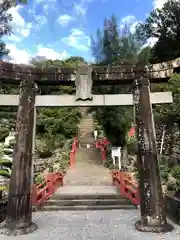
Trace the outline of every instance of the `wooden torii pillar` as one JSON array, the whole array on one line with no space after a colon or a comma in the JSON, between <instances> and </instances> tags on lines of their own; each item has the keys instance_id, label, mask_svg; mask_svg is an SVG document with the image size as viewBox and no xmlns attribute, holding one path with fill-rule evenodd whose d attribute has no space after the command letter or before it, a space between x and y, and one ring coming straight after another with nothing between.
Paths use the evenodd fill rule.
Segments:
<instances>
[{"instance_id":1,"label":"wooden torii pillar","mask_svg":"<svg viewBox=\"0 0 180 240\"><path fill-rule=\"evenodd\" d=\"M156 144L156 137L152 107L150 99L150 85L146 70L135 82L134 100L136 116L137 136L138 144L138 148L137 163L139 174L139 181L140 201L141 221L136 222L135 226L137 230L145 232L154 232L158 233L163 232L168 232L173 230L173 226L167 223L165 208L165 204L163 195L162 190L158 160L158 156Z\"/></svg>"},{"instance_id":2,"label":"wooden torii pillar","mask_svg":"<svg viewBox=\"0 0 180 240\"><path fill-rule=\"evenodd\" d=\"M16 132L16 140L14 152L12 168L12 172L9 189L8 202L7 215L5 224L0 232L5 235L12 236L26 234L32 232L37 228L36 224L32 222L32 194L31 190L32 172L32 161L33 139L34 114L35 104L35 95L36 89L35 84L32 77L29 75L26 79L22 81L20 85L19 106L17 115Z\"/></svg>"}]
</instances>

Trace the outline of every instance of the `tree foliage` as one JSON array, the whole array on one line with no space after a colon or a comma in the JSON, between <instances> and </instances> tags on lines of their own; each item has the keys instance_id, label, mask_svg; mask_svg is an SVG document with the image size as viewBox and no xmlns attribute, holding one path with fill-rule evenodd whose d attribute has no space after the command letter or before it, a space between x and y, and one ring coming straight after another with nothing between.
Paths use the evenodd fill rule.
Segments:
<instances>
[{"instance_id":1,"label":"tree foliage","mask_svg":"<svg viewBox=\"0 0 180 240\"><path fill-rule=\"evenodd\" d=\"M144 42L148 40L149 38L153 38L158 39L152 50L152 57L151 61L155 62L159 62L171 60L176 58L180 56L180 40L179 42L180 36L180 1L168 0L161 9L156 9L150 13L144 23L140 23L138 27L137 28L137 33L138 39L139 39Z\"/></svg>"},{"instance_id":2,"label":"tree foliage","mask_svg":"<svg viewBox=\"0 0 180 240\"><path fill-rule=\"evenodd\" d=\"M77 127L80 117L80 112L78 108L68 107L58 107L50 108L38 108L37 111L38 112L37 117L37 149L40 153L44 149L43 151L47 150L47 154L51 154L55 149L63 145L66 140L72 138L76 135ZM1 108L0 121L0 127L1 125L0 134L0 141L4 140L4 139L8 134L9 130L13 127L15 127L16 115L17 108L15 109L9 107L3 108L5 107ZM54 60L56 61L49 60L42 57L36 57L31 60L31 64L35 66L42 67L51 67L72 66L76 64L81 61L84 61L84 59L80 57L72 57L66 61ZM59 95L64 94L75 94L75 88L71 86L43 86L39 89L41 94L55 94ZM11 86L5 85L1 91L4 93L17 93L17 89L15 89Z\"/></svg>"},{"instance_id":3,"label":"tree foliage","mask_svg":"<svg viewBox=\"0 0 180 240\"><path fill-rule=\"evenodd\" d=\"M97 64L102 65L128 64L139 64L141 63L146 64L149 58L150 52L149 48L146 48L140 51L140 44L136 40L134 35L127 29L125 33L121 37L118 28L116 18L114 15L109 19L105 19L104 24L103 30L98 29L96 39L92 39L92 52ZM131 126L132 120L132 108L119 106L114 107L110 107L96 108L95 110L97 119L102 126L107 137L114 145L123 146L126 144L126 136L127 132ZM130 87L124 86L113 86L108 87L102 86L98 87L93 91L96 93L104 93L108 94L117 93L115 94L131 92Z\"/></svg>"},{"instance_id":4,"label":"tree foliage","mask_svg":"<svg viewBox=\"0 0 180 240\"><path fill-rule=\"evenodd\" d=\"M11 28L10 23L12 20L12 16L7 10L12 7L12 1L10 0L4 0L0 1L0 20L1 24L0 29L0 60L2 60L4 56L7 56L9 52L9 51L6 47L5 43L2 41L2 37L4 36L12 33L12 26Z\"/></svg>"}]
</instances>

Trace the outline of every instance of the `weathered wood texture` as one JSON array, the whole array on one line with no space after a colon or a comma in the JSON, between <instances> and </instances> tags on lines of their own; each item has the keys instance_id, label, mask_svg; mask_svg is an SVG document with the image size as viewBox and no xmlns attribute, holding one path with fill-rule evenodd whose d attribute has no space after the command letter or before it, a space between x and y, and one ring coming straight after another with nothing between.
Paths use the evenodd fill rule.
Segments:
<instances>
[{"instance_id":1,"label":"weathered wood texture","mask_svg":"<svg viewBox=\"0 0 180 240\"><path fill-rule=\"evenodd\" d=\"M36 82L41 83L48 81L50 82L67 83L69 84L75 80L76 69L64 67L58 68L53 67L51 68L37 68L32 66L22 65L18 65L6 62L0 61L0 81L6 82L10 81L19 82L21 77L25 74L31 73L35 78ZM123 82L125 79L127 83L131 81L136 77L137 73L142 70L142 69L134 65L127 65L105 66L99 66L91 65L92 71L92 79L94 82L99 81L107 81L114 82L116 81ZM174 70L180 67L180 58L171 61L150 65L148 67L148 77L152 82L162 81L167 78L171 77L174 72Z\"/></svg>"},{"instance_id":2,"label":"weathered wood texture","mask_svg":"<svg viewBox=\"0 0 180 240\"><path fill-rule=\"evenodd\" d=\"M158 232L165 232L170 231L174 228L167 224L165 209L165 205L163 197L160 177L160 173L158 163L158 157L156 145L156 140L154 122L152 107L150 99L150 92L149 81L146 75L138 79L136 83L135 97L136 117L137 130L138 148L138 153L137 162L139 174L140 205L141 215L141 221L136 222L136 229L141 231Z\"/></svg>"},{"instance_id":3,"label":"weathered wood texture","mask_svg":"<svg viewBox=\"0 0 180 240\"><path fill-rule=\"evenodd\" d=\"M31 194L32 157L33 141L33 123L34 119L35 97L35 86L31 76L27 77L26 75L26 79L22 81L20 88L20 93L19 106L17 115L16 132L16 142L14 152L12 171L8 200L8 209L7 213L6 224L7 234L10 235L18 234L17 231L20 234L27 232L27 228L31 226L32 217Z\"/></svg>"}]
</instances>

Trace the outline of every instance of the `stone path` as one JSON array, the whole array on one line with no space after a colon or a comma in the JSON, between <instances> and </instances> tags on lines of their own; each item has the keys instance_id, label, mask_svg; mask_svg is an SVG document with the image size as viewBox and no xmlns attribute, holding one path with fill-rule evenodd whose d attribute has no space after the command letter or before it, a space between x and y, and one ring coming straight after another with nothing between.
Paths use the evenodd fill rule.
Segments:
<instances>
[{"instance_id":1,"label":"stone path","mask_svg":"<svg viewBox=\"0 0 180 240\"><path fill-rule=\"evenodd\" d=\"M95 185L95 186L99 185L112 186L112 178L109 172L109 170L101 165L86 164L84 165L80 165L73 167L68 170L67 174L64 178L64 186L69 185L73 186L76 185L86 185L90 186Z\"/></svg>"},{"instance_id":2,"label":"stone path","mask_svg":"<svg viewBox=\"0 0 180 240\"><path fill-rule=\"evenodd\" d=\"M88 195L92 195L90 194L97 195L95 194L104 195L112 195L116 196L118 194L119 196L119 191L116 186L86 186L82 185L74 186L64 185L66 186L61 187L56 191L55 195L60 195L58 194L64 195L62 194L67 195L73 194L76 195L80 195L84 194L85 196Z\"/></svg>"},{"instance_id":3,"label":"stone path","mask_svg":"<svg viewBox=\"0 0 180 240\"><path fill-rule=\"evenodd\" d=\"M42 212L37 212L33 214L33 220L38 226L37 231L31 234L27 235L14 237L0 236L0 240L7 240L11 239L18 240L69 240L71 239L76 240L143 240L180 240L180 227L175 226L175 230L170 233L161 234L149 233L143 233L139 232L134 229L134 223L141 218L138 210L104 210L102 211L74 211Z\"/></svg>"}]
</instances>

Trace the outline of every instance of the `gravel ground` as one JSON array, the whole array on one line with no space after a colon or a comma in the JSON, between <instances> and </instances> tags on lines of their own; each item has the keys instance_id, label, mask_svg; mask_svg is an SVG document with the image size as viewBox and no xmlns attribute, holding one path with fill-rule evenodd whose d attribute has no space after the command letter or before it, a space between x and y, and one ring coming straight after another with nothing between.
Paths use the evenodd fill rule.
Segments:
<instances>
[{"instance_id":1,"label":"gravel ground","mask_svg":"<svg viewBox=\"0 0 180 240\"><path fill-rule=\"evenodd\" d=\"M180 240L180 227L176 226L174 231L170 233L163 234L147 233L143 233L139 232L134 229L134 224L139 218L139 210L104 210L102 211L74 211L44 212L37 212L33 214L33 221L38 225L38 229L34 233L27 235L14 237L0 236L0 240L16 239L21 240L71 240L69 239L78 240L143 240Z\"/></svg>"}]
</instances>

